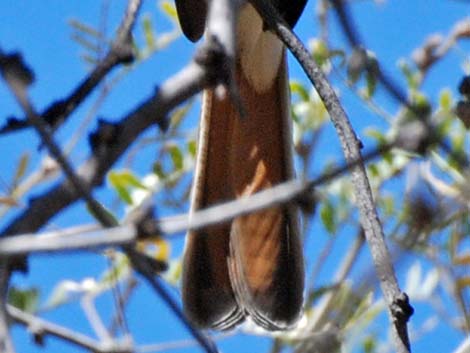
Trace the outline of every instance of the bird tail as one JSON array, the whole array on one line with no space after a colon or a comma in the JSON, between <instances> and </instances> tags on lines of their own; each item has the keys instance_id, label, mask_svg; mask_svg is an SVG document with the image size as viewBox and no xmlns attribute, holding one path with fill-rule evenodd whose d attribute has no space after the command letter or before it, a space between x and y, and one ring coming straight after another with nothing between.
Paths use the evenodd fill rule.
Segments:
<instances>
[{"instance_id":1,"label":"bird tail","mask_svg":"<svg viewBox=\"0 0 470 353\"><path fill-rule=\"evenodd\" d=\"M185 311L193 323L204 328L228 329L241 322L247 314L260 326L269 330L285 329L293 324L299 316L302 307L304 279L303 260L297 213L294 205L282 205L235 218L234 220L187 233L183 267L183 302ZM236 78L245 114L242 118L228 96L219 99L211 88L205 91L200 127L197 163L191 205L193 211L237 198L245 197L283 182L293 177L291 122L289 111L290 102L285 52L282 48L280 61L269 88L260 90L244 68L242 60L237 61ZM256 66L250 73L256 75ZM264 65L262 60L254 66ZM266 68L259 67L260 72Z\"/></svg>"}]
</instances>

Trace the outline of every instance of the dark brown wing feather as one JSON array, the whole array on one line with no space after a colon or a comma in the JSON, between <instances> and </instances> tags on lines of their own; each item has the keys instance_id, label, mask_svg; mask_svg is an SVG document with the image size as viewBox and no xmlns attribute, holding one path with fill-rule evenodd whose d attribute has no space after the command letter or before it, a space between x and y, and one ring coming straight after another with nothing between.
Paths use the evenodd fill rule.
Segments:
<instances>
[{"instance_id":1,"label":"dark brown wing feather","mask_svg":"<svg viewBox=\"0 0 470 353\"><path fill-rule=\"evenodd\" d=\"M175 0L176 8L178 16L179 21L183 32L187 38L194 42L200 39L204 32L205 25L207 14L207 5L206 0Z\"/></svg>"},{"instance_id":2,"label":"dark brown wing feather","mask_svg":"<svg viewBox=\"0 0 470 353\"><path fill-rule=\"evenodd\" d=\"M292 28L294 27L303 11L306 4L307 0L272 0L277 9L281 15Z\"/></svg>"},{"instance_id":3,"label":"dark brown wing feather","mask_svg":"<svg viewBox=\"0 0 470 353\"><path fill-rule=\"evenodd\" d=\"M183 268L182 290L184 310L192 322L200 328L212 328L227 329L235 325L243 319L243 314L236 302L229 275L228 268L230 224L223 224L204 229L200 231L188 233L186 241ZM221 100L216 99L212 90L204 91L203 112L201 118L197 165L194 182L191 209L195 210L233 199L233 192L228 178L227 157L230 147L226 142L230 138L231 112L231 104L227 99Z\"/></svg>"},{"instance_id":4,"label":"dark brown wing feather","mask_svg":"<svg viewBox=\"0 0 470 353\"><path fill-rule=\"evenodd\" d=\"M194 42L200 39L203 34L207 15L207 4L206 0L175 0L176 8L180 24L183 32L187 38ZM291 27L294 27L302 12L306 4L307 0L272 0L274 5L282 16Z\"/></svg>"}]
</instances>

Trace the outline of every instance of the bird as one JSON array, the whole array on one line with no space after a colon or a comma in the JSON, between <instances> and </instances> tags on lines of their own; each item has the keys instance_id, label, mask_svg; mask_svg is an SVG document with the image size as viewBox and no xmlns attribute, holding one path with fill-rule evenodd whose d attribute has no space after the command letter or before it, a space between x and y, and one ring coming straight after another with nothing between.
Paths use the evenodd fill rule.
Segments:
<instances>
[{"instance_id":1,"label":"bird","mask_svg":"<svg viewBox=\"0 0 470 353\"><path fill-rule=\"evenodd\" d=\"M190 205L190 215L198 210L250 195L294 178L292 136L286 50L280 39L266 28L260 15L250 3L246 2L241 6L236 23L235 79L244 113L243 117L228 93L222 97L212 88L205 89L203 93L196 162ZM297 323L302 312L304 284L304 262L298 210L294 204L276 206L237 217L230 221L190 231L186 236L182 265L182 298L184 314L194 326L201 329L230 330L248 319L267 331L289 330ZM195 42L202 37L206 28L209 4L208 0L175 0L176 10L182 31L189 40ZM307 0L269 0L289 26L294 27L305 7Z\"/></svg>"}]
</instances>

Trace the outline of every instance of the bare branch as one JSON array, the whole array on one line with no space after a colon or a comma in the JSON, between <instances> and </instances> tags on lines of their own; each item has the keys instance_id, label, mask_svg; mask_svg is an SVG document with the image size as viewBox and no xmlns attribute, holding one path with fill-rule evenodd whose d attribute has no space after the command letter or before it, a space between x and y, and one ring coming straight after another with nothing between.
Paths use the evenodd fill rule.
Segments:
<instances>
[{"instance_id":1,"label":"bare branch","mask_svg":"<svg viewBox=\"0 0 470 353\"><path fill-rule=\"evenodd\" d=\"M97 147L98 151L92 155L88 159L77 171L77 176L87 188L94 187L102 184L106 174L115 162L127 149L143 131L155 124L166 125L167 113L174 107L201 90L205 81L205 72L203 67L192 61L190 64L160 86L153 95L141 104L133 111L122 118L121 122L113 126L113 135L111 141L106 141ZM53 217L63 209L79 199L80 195L76 193L72 185L67 181L61 181L43 194L31 200L28 208L15 218L1 233L7 235L35 232L44 225Z\"/></svg>"},{"instance_id":2,"label":"bare branch","mask_svg":"<svg viewBox=\"0 0 470 353\"><path fill-rule=\"evenodd\" d=\"M466 17L456 23L449 34L445 37L436 34L429 36L421 46L413 51L412 58L414 62L423 75L437 62L443 58L455 45L458 40L470 38L470 18Z\"/></svg>"},{"instance_id":3,"label":"bare branch","mask_svg":"<svg viewBox=\"0 0 470 353\"><path fill-rule=\"evenodd\" d=\"M453 353L470 353L470 338L467 337L459 346Z\"/></svg>"},{"instance_id":4,"label":"bare branch","mask_svg":"<svg viewBox=\"0 0 470 353\"><path fill-rule=\"evenodd\" d=\"M17 75L4 74L4 78L14 95L26 115L28 123L34 127L40 136L42 142L48 149L53 157L58 163L75 190L84 199L95 215L104 226L111 226L106 213L102 209L101 205L92 197L88 186L81 181L71 165L54 140L47 123L38 116L28 97L25 85L21 81Z\"/></svg>"},{"instance_id":5,"label":"bare branch","mask_svg":"<svg viewBox=\"0 0 470 353\"><path fill-rule=\"evenodd\" d=\"M200 345L207 353L218 353L217 347L212 339L193 326L186 317L175 300L171 296L164 286L161 283L158 277L156 277L154 271L147 266L145 262L142 262L142 257L134 257L132 252L127 254L128 255L132 263L138 272L146 279L148 283L158 294L170 308L176 316Z\"/></svg>"},{"instance_id":6,"label":"bare branch","mask_svg":"<svg viewBox=\"0 0 470 353\"><path fill-rule=\"evenodd\" d=\"M344 165L324 173L315 179L308 181L291 180L261 191L252 195L196 211L190 217L186 214L166 217L157 220L144 218L145 211L140 212L141 217L128 222L137 222L104 229L97 224L72 227L56 231L43 232L39 235L35 232L28 234L17 234L0 239L0 256L13 257L33 253L70 251L111 246L124 246L133 244L141 237L166 236L203 228L212 225L231 220L236 217L290 202L298 202L302 203L312 201L312 192L314 188L329 182L342 175L357 163ZM360 162L371 160L394 147L396 143L392 143L381 148L375 149L361 158Z\"/></svg>"},{"instance_id":7,"label":"bare branch","mask_svg":"<svg viewBox=\"0 0 470 353\"><path fill-rule=\"evenodd\" d=\"M20 310L11 305L7 305L8 314L16 323L21 324L27 327L35 337L35 340L43 340L44 336L50 335L82 348L88 349L93 352L102 353L127 353L133 352L133 348L131 342L109 342L104 344L80 333L71 330L59 325L50 322Z\"/></svg>"},{"instance_id":8,"label":"bare branch","mask_svg":"<svg viewBox=\"0 0 470 353\"><path fill-rule=\"evenodd\" d=\"M336 12L344 32L348 40L352 47L358 49L363 47L359 34L355 29L358 27L354 25L352 18L349 14L346 1L342 0L329 0ZM401 103L414 111L420 115L420 112L409 104L406 94L379 68L373 68L369 66L365 68L370 71L373 76L376 76L392 96Z\"/></svg>"},{"instance_id":9,"label":"bare branch","mask_svg":"<svg viewBox=\"0 0 470 353\"><path fill-rule=\"evenodd\" d=\"M106 55L97 65L94 69L75 89L69 96L53 103L43 112L40 114L44 121L54 129L58 128L75 110L101 82L106 75L115 67L119 65L133 60L133 49L131 33L137 17L138 12L142 4L142 0L129 0L125 14L121 23L117 31L116 39L112 43L109 51ZM0 129L0 133L6 133L22 129L30 126L28 119L9 119L8 123Z\"/></svg>"},{"instance_id":10,"label":"bare branch","mask_svg":"<svg viewBox=\"0 0 470 353\"><path fill-rule=\"evenodd\" d=\"M131 245L137 238L137 232L136 227L130 225L111 228L101 229L96 229L100 226L86 227L73 227L74 231L57 231L48 233L40 234L35 233L5 237L0 239L0 256L16 256L34 253L65 251L74 251L82 249L92 249L97 247L116 246Z\"/></svg>"},{"instance_id":11,"label":"bare branch","mask_svg":"<svg viewBox=\"0 0 470 353\"><path fill-rule=\"evenodd\" d=\"M407 301L407 297L400 291L385 241L382 227L374 203L364 164L361 163L360 144L346 114L341 105L334 91L321 70L311 58L309 53L302 43L282 20L273 8L269 2L261 0L251 0L261 14L268 25L285 43L300 63L325 105L339 136L346 160L351 165L355 165L350 169L355 192L356 204L359 209L361 222L373 259L384 297L388 305L397 351L401 353L406 353L410 351L409 341L406 324L413 310Z\"/></svg>"},{"instance_id":12,"label":"bare branch","mask_svg":"<svg viewBox=\"0 0 470 353\"><path fill-rule=\"evenodd\" d=\"M282 205L289 202L301 202L311 199L311 194L314 188L324 184L340 176L350 169L352 165L345 165L325 173L314 180L308 181L291 180L261 191L252 195L193 212L190 218L187 214L166 217L157 220L145 219L139 224L131 224L104 229L97 225L74 227L57 231L45 232L41 234L34 233L28 234L18 234L0 239L0 256L17 256L32 253L69 251L109 246L120 246L131 245L143 235L138 232L144 232L146 237L159 236L168 236L179 233L198 229L230 220L234 218L277 205ZM374 158L384 151L389 149L392 145L388 148L375 150L365 156L361 161Z\"/></svg>"},{"instance_id":13,"label":"bare branch","mask_svg":"<svg viewBox=\"0 0 470 353\"><path fill-rule=\"evenodd\" d=\"M0 350L5 353L14 353L14 348L9 329L9 321L7 315L7 310L8 292L9 272L7 269L8 263L6 258L0 258Z\"/></svg>"}]
</instances>

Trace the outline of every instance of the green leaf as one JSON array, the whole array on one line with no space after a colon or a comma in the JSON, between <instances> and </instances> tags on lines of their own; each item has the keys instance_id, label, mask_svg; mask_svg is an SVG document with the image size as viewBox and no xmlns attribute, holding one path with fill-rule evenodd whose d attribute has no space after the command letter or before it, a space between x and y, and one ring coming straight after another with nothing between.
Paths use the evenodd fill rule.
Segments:
<instances>
[{"instance_id":1,"label":"green leaf","mask_svg":"<svg viewBox=\"0 0 470 353\"><path fill-rule=\"evenodd\" d=\"M113 265L107 270L102 274L101 278L98 283L102 289L106 289L116 285L120 281L124 279L129 277L130 273L130 266L128 258L124 254L117 252L113 252L112 261L113 259Z\"/></svg>"},{"instance_id":2,"label":"green leaf","mask_svg":"<svg viewBox=\"0 0 470 353\"><path fill-rule=\"evenodd\" d=\"M377 79L375 73L373 73L369 71L367 71L366 74L366 88L367 86L366 93L366 98L370 99L374 94L376 90L377 84Z\"/></svg>"},{"instance_id":3,"label":"green leaf","mask_svg":"<svg viewBox=\"0 0 470 353\"><path fill-rule=\"evenodd\" d=\"M376 344L376 339L372 336L368 336L364 339L363 344L364 353L372 353L376 351L377 343Z\"/></svg>"},{"instance_id":4,"label":"green leaf","mask_svg":"<svg viewBox=\"0 0 470 353\"><path fill-rule=\"evenodd\" d=\"M374 138L377 142L379 146L381 146L386 145L387 141L387 139L385 135L380 131L378 129L372 128L367 128L364 132L365 135L369 137Z\"/></svg>"},{"instance_id":5,"label":"green leaf","mask_svg":"<svg viewBox=\"0 0 470 353\"><path fill-rule=\"evenodd\" d=\"M163 274L163 278L169 283L176 286L180 280L181 279L182 271L182 263L181 259L173 259L175 260L170 260L168 270Z\"/></svg>"},{"instance_id":6,"label":"green leaf","mask_svg":"<svg viewBox=\"0 0 470 353\"><path fill-rule=\"evenodd\" d=\"M149 50L153 50L155 46L155 32L154 32L152 20L150 16L144 16L143 20L142 21L142 25L146 46L147 46Z\"/></svg>"},{"instance_id":7,"label":"green leaf","mask_svg":"<svg viewBox=\"0 0 470 353\"><path fill-rule=\"evenodd\" d=\"M304 85L297 81L291 80L290 83L290 89L293 95L294 94L298 94L299 98L303 101L309 101L309 94L307 89L306 89Z\"/></svg>"},{"instance_id":8,"label":"green leaf","mask_svg":"<svg viewBox=\"0 0 470 353\"><path fill-rule=\"evenodd\" d=\"M16 169L15 173L13 177L13 183L12 181L13 188L17 185L23 176L24 176L28 166L30 158L30 156L28 153L24 153L20 158L20 160Z\"/></svg>"},{"instance_id":9,"label":"green leaf","mask_svg":"<svg viewBox=\"0 0 470 353\"><path fill-rule=\"evenodd\" d=\"M385 152L384 152L382 156L383 156L384 160L385 161L391 166L393 166L394 158L393 159L393 154L389 151Z\"/></svg>"},{"instance_id":10,"label":"green leaf","mask_svg":"<svg viewBox=\"0 0 470 353\"><path fill-rule=\"evenodd\" d=\"M396 209L395 206L395 199L392 197L382 197L381 200L382 207L386 216L392 216L394 213Z\"/></svg>"},{"instance_id":11,"label":"green leaf","mask_svg":"<svg viewBox=\"0 0 470 353\"><path fill-rule=\"evenodd\" d=\"M320 213L321 219L326 229L330 234L334 234L336 230L335 211L333 204L328 200L326 200L322 205L322 207Z\"/></svg>"},{"instance_id":12,"label":"green leaf","mask_svg":"<svg viewBox=\"0 0 470 353\"><path fill-rule=\"evenodd\" d=\"M120 185L117 185L114 187L120 199L126 203L126 204L131 205L133 204L132 198L130 193L127 188L124 187Z\"/></svg>"},{"instance_id":13,"label":"green leaf","mask_svg":"<svg viewBox=\"0 0 470 353\"><path fill-rule=\"evenodd\" d=\"M316 39L311 41L311 46L312 56L316 63L320 66L321 66L327 62L331 56L329 49L325 42L321 40Z\"/></svg>"},{"instance_id":14,"label":"green leaf","mask_svg":"<svg viewBox=\"0 0 470 353\"><path fill-rule=\"evenodd\" d=\"M419 112L424 115L429 113L431 110L431 106L428 99L424 93L416 91L414 91L411 96L412 104L414 109L412 110ZM411 117L415 118L414 113Z\"/></svg>"},{"instance_id":15,"label":"green leaf","mask_svg":"<svg viewBox=\"0 0 470 353\"><path fill-rule=\"evenodd\" d=\"M19 289L15 287L11 287L8 294L8 303L21 310L29 313L33 313L37 310L38 306L39 298L39 291L37 288L33 287L29 289Z\"/></svg>"},{"instance_id":16,"label":"green leaf","mask_svg":"<svg viewBox=\"0 0 470 353\"><path fill-rule=\"evenodd\" d=\"M160 5L162 11L172 20L176 22L178 21L176 9L173 3L174 2L166 1L162 1Z\"/></svg>"},{"instance_id":17,"label":"green leaf","mask_svg":"<svg viewBox=\"0 0 470 353\"><path fill-rule=\"evenodd\" d=\"M170 122L170 126L172 130L174 130L178 128L183 120L187 116L188 112L192 106L193 101L190 101L189 103L179 108L175 109L171 116Z\"/></svg>"},{"instance_id":18,"label":"green leaf","mask_svg":"<svg viewBox=\"0 0 470 353\"><path fill-rule=\"evenodd\" d=\"M75 29L75 30L84 34L86 34L97 39L102 39L102 35L100 31L97 30L91 26L80 21L76 19L70 19L68 22L71 27Z\"/></svg>"},{"instance_id":19,"label":"green leaf","mask_svg":"<svg viewBox=\"0 0 470 353\"><path fill-rule=\"evenodd\" d=\"M153 171L159 178L164 180L165 179L167 178L167 174L166 174L162 165L160 162L155 162L153 166Z\"/></svg>"},{"instance_id":20,"label":"green leaf","mask_svg":"<svg viewBox=\"0 0 470 353\"><path fill-rule=\"evenodd\" d=\"M377 165L378 164L372 163L367 166L368 167L368 171L371 176L375 177L379 177L380 175L379 169Z\"/></svg>"},{"instance_id":21,"label":"green leaf","mask_svg":"<svg viewBox=\"0 0 470 353\"><path fill-rule=\"evenodd\" d=\"M439 100L439 104L441 109L444 111L448 112L452 110L453 100L451 91L448 89L443 89L440 93Z\"/></svg>"},{"instance_id":22,"label":"green leaf","mask_svg":"<svg viewBox=\"0 0 470 353\"><path fill-rule=\"evenodd\" d=\"M190 155L194 158L196 157L197 149L197 145L195 140L189 140L187 144L187 149Z\"/></svg>"},{"instance_id":23,"label":"green leaf","mask_svg":"<svg viewBox=\"0 0 470 353\"><path fill-rule=\"evenodd\" d=\"M131 188L135 188L140 189L147 190L147 187L141 183L141 182L131 171L127 170L121 171L111 171L108 175L108 179L110 183L116 191L121 199L128 204L132 204L133 202L131 195Z\"/></svg>"},{"instance_id":24,"label":"green leaf","mask_svg":"<svg viewBox=\"0 0 470 353\"><path fill-rule=\"evenodd\" d=\"M403 60L399 62L399 67L404 75L407 81L410 90L414 90L418 87L419 75L412 71L408 64L408 63Z\"/></svg>"},{"instance_id":25,"label":"green leaf","mask_svg":"<svg viewBox=\"0 0 470 353\"><path fill-rule=\"evenodd\" d=\"M183 169L183 165L184 157L181 151L178 146L174 145L173 145L168 148L174 167L176 171Z\"/></svg>"},{"instance_id":26,"label":"green leaf","mask_svg":"<svg viewBox=\"0 0 470 353\"><path fill-rule=\"evenodd\" d=\"M121 183L126 186L130 186L141 189L146 190L148 189L145 185L141 183L141 182L132 172L128 170L124 170L124 171L119 172L119 178Z\"/></svg>"},{"instance_id":27,"label":"green leaf","mask_svg":"<svg viewBox=\"0 0 470 353\"><path fill-rule=\"evenodd\" d=\"M74 34L72 37L73 40L89 53L95 53L95 54L99 53L100 49L100 45L96 43L83 36L80 34Z\"/></svg>"}]
</instances>

